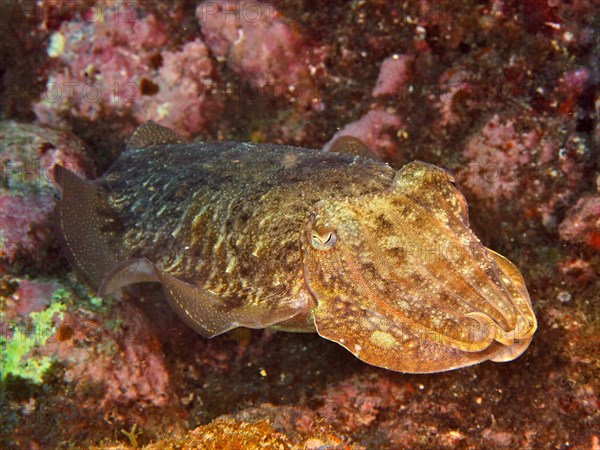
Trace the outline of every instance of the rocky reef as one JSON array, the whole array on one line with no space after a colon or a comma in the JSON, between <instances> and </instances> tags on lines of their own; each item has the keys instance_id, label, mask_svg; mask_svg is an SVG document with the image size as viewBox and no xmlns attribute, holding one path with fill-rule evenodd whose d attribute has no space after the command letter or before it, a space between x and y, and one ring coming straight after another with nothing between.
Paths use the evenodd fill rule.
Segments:
<instances>
[{"instance_id":1,"label":"rocky reef","mask_svg":"<svg viewBox=\"0 0 600 450\"><path fill-rule=\"evenodd\" d=\"M1 170L0 199L0 445L4 448L400 448L600 448L600 90L600 1L559 2L554 0L418 0L406 2L358 1L212 1L16 0L0 4L0 154ZM456 371L429 375L406 375L368 366L335 344L316 335L237 330L207 341L186 327L164 301L160 289L139 285L113 297L100 298L79 280L61 254L51 221L58 193L50 169L58 163L90 178L102 173L123 149L125 139L135 126L148 119L169 127L190 139L272 142L327 149L333 136L350 135L363 139L374 154L397 168L416 158L454 171L469 203L472 226L485 245L513 260L525 277L539 326L528 352L509 364L486 363Z\"/></svg>"}]
</instances>

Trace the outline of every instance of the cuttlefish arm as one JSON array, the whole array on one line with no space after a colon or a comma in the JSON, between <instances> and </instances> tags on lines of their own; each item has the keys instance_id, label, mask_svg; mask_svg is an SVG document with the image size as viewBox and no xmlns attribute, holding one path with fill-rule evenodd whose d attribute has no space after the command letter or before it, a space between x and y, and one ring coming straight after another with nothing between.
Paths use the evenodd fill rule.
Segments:
<instances>
[{"instance_id":1,"label":"cuttlefish arm","mask_svg":"<svg viewBox=\"0 0 600 450\"><path fill-rule=\"evenodd\" d=\"M337 262L345 267L344 273L345 283L353 285L337 292L318 283L310 282L311 289L317 299L317 306L313 311L315 325L319 335L340 344L364 362L377 366L397 371L413 373L425 373L445 371L474 364L491 358L495 351L490 347L494 340L495 329L486 327L487 323L479 316L470 318L466 315L453 318L452 325L456 328L462 327L463 340L451 340L445 334L425 324L420 325L417 317L411 317L410 304L420 303L424 305L428 303L427 297L407 299L404 303L408 309L401 311L385 297L375 295L363 276L361 267L348 260L341 259ZM337 284L336 278L321 273L327 284ZM366 302L356 301L362 298L369 298Z\"/></svg>"},{"instance_id":2,"label":"cuttlefish arm","mask_svg":"<svg viewBox=\"0 0 600 450\"><path fill-rule=\"evenodd\" d=\"M441 169L419 162L406 165L399 173L388 192L332 202L324 201L317 205L301 237L305 282L316 302L313 314L316 329L321 336L338 343L367 363L397 371L417 373L445 371L478 363L486 360L503 361L514 359L526 349L537 326L523 278L516 267L503 257L484 247L469 228L466 202L451 176Z\"/></svg>"}]
</instances>

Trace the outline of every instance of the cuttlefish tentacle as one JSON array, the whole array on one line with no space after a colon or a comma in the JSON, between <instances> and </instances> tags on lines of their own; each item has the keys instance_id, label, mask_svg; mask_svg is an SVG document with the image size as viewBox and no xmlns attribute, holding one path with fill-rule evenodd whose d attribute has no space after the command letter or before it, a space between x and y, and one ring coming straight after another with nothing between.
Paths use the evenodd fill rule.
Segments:
<instances>
[{"instance_id":1,"label":"cuttlefish tentacle","mask_svg":"<svg viewBox=\"0 0 600 450\"><path fill-rule=\"evenodd\" d=\"M503 285L508 292L507 297L513 299L513 304L518 313L517 323L514 329L505 333L506 338L509 342L530 341L537 328L537 322L532 307L530 298L525 285L523 277L517 268L506 258L490 249L486 248L486 252L492 259L501 273L499 277L504 279Z\"/></svg>"},{"instance_id":2,"label":"cuttlefish tentacle","mask_svg":"<svg viewBox=\"0 0 600 450\"><path fill-rule=\"evenodd\" d=\"M470 300L470 296L476 297L479 301L487 303L485 299L470 282L464 282L468 288L467 292L461 292L447 285L445 279L441 279L439 273L435 273L429 268L424 263L413 268L415 272L425 276L429 283L437 288L446 288L446 293L455 301L451 304L445 306L440 299L432 299L432 303L434 303L438 309L451 313L453 307L461 306L465 306L488 317L494 323L494 327L500 327L488 311L479 310L483 307L478 305L475 301ZM502 313L492 305L497 315ZM465 293L470 294L465 296Z\"/></svg>"}]
</instances>

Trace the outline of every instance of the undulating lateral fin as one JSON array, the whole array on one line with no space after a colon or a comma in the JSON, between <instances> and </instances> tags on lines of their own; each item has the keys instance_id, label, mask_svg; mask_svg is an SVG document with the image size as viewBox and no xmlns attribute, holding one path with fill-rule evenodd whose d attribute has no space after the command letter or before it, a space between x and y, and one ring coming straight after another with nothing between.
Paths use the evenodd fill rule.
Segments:
<instances>
[{"instance_id":1,"label":"undulating lateral fin","mask_svg":"<svg viewBox=\"0 0 600 450\"><path fill-rule=\"evenodd\" d=\"M143 282L159 282L160 280L156 274L155 268L151 261L146 258L138 258L134 259L130 259L116 265L106 276L102 281L98 290L98 296L102 296L110 294L119 289L128 285Z\"/></svg>"},{"instance_id":2,"label":"undulating lateral fin","mask_svg":"<svg viewBox=\"0 0 600 450\"><path fill-rule=\"evenodd\" d=\"M329 149L329 152L349 154L375 160L379 159L372 153L364 142L354 136L344 135L336 138Z\"/></svg>"},{"instance_id":3,"label":"undulating lateral fin","mask_svg":"<svg viewBox=\"0 0 600 450\"><path fill-rule=\"evenodd\" d=\"M176 133L170 129L159 125L151 121L148 121L138 126L131 135L127 143L126 150L142 148L165 144L180 144L186 141Z\"/></svg>"},{"instance_id":4,"label":"undulating lateral fin","mask_svg":"<svg viewBox=\"0 0 600 450\"><path fill-rule=\"evenodd\" d=\"M164 293L171 306L184 321L194 330L205 337L210 338L238 327L257 328L263 328L287 320L300 312L301 306L282 306L273 311L265 306L253 304L232 309L215 294L204 288L180 279L165 272L156 267L151 261L145 258L129 259L117 265L109 272L101 284L98 292L100 296L109 294L125 286L140 282L158 282L162 284Z\"/></svg>"},{"instance_id":5,"label":"undulating lateral fin","mask_svg":"<svg viewBox=\"0 0 600 450\"><path fill-rule=\"evenodd\" d=\"M62 244L62 248L67 249L67 256L71 262L89 283L97 287L105 276L117 264L117 257L110 244L110 230L115 227L111 216L106 194L98 185L91 181L83 179L76 174L56 164L53 174L56 181L62 188L62 197L55 210L55 221L58 237Z\"/></svg>"},{"instance_id":6,"label":"undulating lateral fin","mask_svg":"<svg viewBox=\"0 0 600 450\"><path fill-rule=\"evenodd\" d=\"M303 307L298 305L288 306L282 305L273 310L262 304L252 304L234 308L227 305L215 294L206 289L179 279L157 269L156 273L162 283L165 294L170 304L187 324L197 332L205 337L213 337L237 327L262 328L287 320L300 312Z\"/></svg>"}]
</instances>

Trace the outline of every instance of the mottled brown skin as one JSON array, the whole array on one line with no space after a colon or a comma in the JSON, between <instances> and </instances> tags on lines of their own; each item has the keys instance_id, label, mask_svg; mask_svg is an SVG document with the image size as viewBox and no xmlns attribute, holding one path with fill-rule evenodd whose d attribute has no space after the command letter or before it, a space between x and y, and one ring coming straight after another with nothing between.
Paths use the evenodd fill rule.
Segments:
<instances>
[{"instance_id":1,"label":"mottled brown skin","mask_svg":"<svg viewBox=\"0 0 600 450\"><path fill-rule=\"evenodd\" d=\"M237 143L201 143L181 145L166 145L124 153L100 181L111 193L109 198L125 230L121 241L115 244L121 249L124 258L147 257L163 270L179 278L191 280L217 294L231 308L253 302L261 302L275 308L282 302L296 302L300 296L303 302L314 304L304 286L298 235L312 206L325 197L333 199L376 192L391 184L394 172L389 166L357 157L284 146ZM304 321L300 325L303 331L314 331L313 325Z\"/></svg>"},{"instance_id":2,"label":"mottled brown skin","mask_svg":"<svg viewBox=\"0 0 600 450\"><path fill-rule=\"evenodd\" d=\"M468 227L467 204L450 174L437 167L419 162L413 162L403 167L388 188L373 194L352 197L336 202L322 201L316 207L303 238L306 283L319 301L313 316L320 336L339 342L361 359L375 365L408 372L435 372L465 366L488 359L501 361L513 359L526 349L536 328L536 322L522 277L509 261L484 247ZM310 244L316 230L335 231L338 240L330 249L321 250Z\"/></svg>"},{"instance_id":3,"label":"mottled brown skin","mask_svg":"<svg viewBox=\"0 0 600 450\"><path fill-rule=\"evenodd\" d=\"M269 326L286 331L313 331L342 345L368 363L404 372L434 372L465 366L489 359L500 361L514 359L526 349L537 326L521 275L509 261L482 246L468 227L466 202L449 174L437 167L418 162L410 163L397 173L384 163L356 155L355 142L351 154L333 153L279 145L239 143L182 143L167 130L151 124L136 132L124 153L104 176L92 183L66 176L66 170L57 173L64 194L56 214L62 239L78 269L105 294L138 281L161 281L168 301L188 324L208 338L239 326L258 328ZM91 207L73 207L82 191L86 197L80 202ZM344 143L335 147L344 150Z\"/></svg>"}]
</instances>

